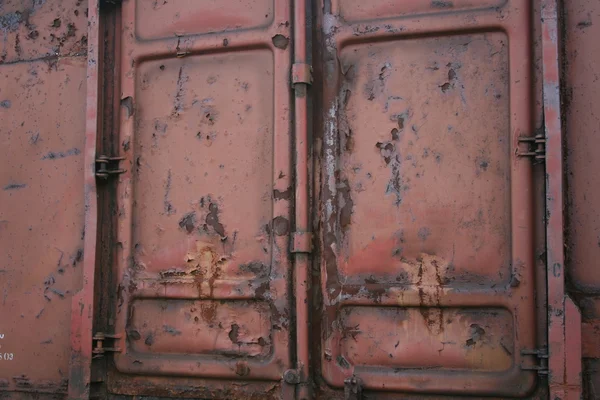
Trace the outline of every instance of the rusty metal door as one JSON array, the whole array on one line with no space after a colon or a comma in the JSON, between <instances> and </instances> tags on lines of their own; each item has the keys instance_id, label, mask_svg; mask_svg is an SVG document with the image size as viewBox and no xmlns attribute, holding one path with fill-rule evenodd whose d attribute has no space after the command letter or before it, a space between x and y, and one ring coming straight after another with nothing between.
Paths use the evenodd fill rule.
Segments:
<instances>
[{"instance_id":1,"label":"rusty metal door","mask_svg":"<svg viewBox=\"0 0 600 400\"><path fill-rule=\"evenodd\" d=\"M237 387L213 379L259 381L254 390L267 398L291 365L290 342L291 323L290 298L291 260L289 250L293 194L290 115L291 88L290 3L286 1L221 1L147 2L128 0L122 2L120 147L122 157L118 188L118 217L116 266L118 278L116 314L114 326L122 350L114 356L116 371L110 382L111 392L128 394L136 384L134 377L152 376L144 386L155 394L150 384L164 382L160 377L203 378L206 393L219 388L230 395Z\"/></svg>"},{"instance_id":2,"label":"rusty metal door","mask_svg":"<svg viewBox=\"0 0 600 400\"><path fill-rule=\"evenodd\" d=\"M274 1L149 2L124 0L120 8L118 153L95 163L100 176L118 175L116 190L115 282L116 301L105 333L95 334L96 354L114 352L114 366L107 374L108 390L112 394L182 397L234 398L249 394L250 398L358 398L363 389L378 396L403 394L518 397L541 396L538 374L547 373L547 350L541 346L535 291L544 273L535 271L536 230L532 163L544 159L543 135L534 133L532 31L533 10L529 0L393 1L322 0L314 5L318 29L315 44L316 83L312 92L306 29L308 2ZM310 137L308 99L312 96L320 113ZM310 204L313 208L315 249L311 248ZM309 169L315 167L314 191L310 191ZM310 261L314 267L313 289L308 287Z\"/></svg>"},{"instance_id":3,"label":"rusty metal door","mask_svg":"<svg viewBox=\"0 0 600 400\"><path fill-rule=\"evenodd\" d=\"M585 183L590 135L570 136L569 175L571 271L565 269L562 130L593 125L593 114L578 118L578 112L593 98L589 64L575 48L593 37L593 11L584 0L566 4L567 48L574 52L563 76L574 91L570 109L561 110L560 11L557 0L226 0L70 0L70 6L51 0L24 5L17 1L0 2L4 47L0 62L4 74L0 102L6 136L1 237L5 238L0 366L0 397L130 398L361 399L464 397L579 399L581 391L581 358L587 358L588 374L597 363L597 276L582 266L590 263L593 223L581 185ZM584 308L583 349L581 316L567 289L574 290Z\"/></svg>"},{"instance_id":4,"label":"rusty metal door","mask_svg":"<svg viewBox=\"0 0 600 400\"><path fill-rule=\"evenodd\" d=\"M525 0L439 1L325 0L321 2L323 98L322 145L320 168L320 282L323 302L320 364L323 379L334 388L362 386L366 390L470 395L526 396L536 387L535 361L536 327L534 288L532 157L527 141L532 141L531 2Z\"/></svg>"}]
</instances>

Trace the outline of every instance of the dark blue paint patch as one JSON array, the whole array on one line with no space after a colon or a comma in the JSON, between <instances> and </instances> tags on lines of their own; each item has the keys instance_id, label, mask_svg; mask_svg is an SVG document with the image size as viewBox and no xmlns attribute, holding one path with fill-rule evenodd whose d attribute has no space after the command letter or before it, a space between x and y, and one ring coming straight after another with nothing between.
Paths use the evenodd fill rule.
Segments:
<instances>
[{"instance_id":1,"label":"dark blue paint patch","mask_svg":"<svg viewBox=\"0 0 600 400\"><path fill-rule=\"evenodd\" d=\"M72 156L81 154L80 150L76 148L72 148L64 152L50 152L43 156L41 160L46 160L51 159L49 160L65 158L69 156Z\"/></svg>"},{"instance_id":2,"label":"dark blue paint patch","mask_svg":"<svg viewBox=\"0 0 600 400\"><path fill-rule=\"evenodd\" d=\"M4 186L3 190L7 191L8 190L16 190L25 188L28 186L25 184L21 184L14 183Z\"/></svg>"},{"instance_id":3,"label":"dark blue paint patch","mask_svg":"<svg viewBox=\"0 0 600 400\"><path fill-rule=\"evenodd\" d=\"M30 144L37 144L37 143L40 139L40 133L38 132L34 132L36 133L31 133L31 135L29 141Z\"/></svg>"},{"instance_id":4,"label":"dark blue paint patch","mask_svg":"<svg viewBox=\"0 0 600 400\"><path fill-rule=\"evenodd\" d=\"M418 232L418 234L419 238L423 241L426 241L431 234L431 232L429 228L425 227L421 227Z\"/></svg>"},{"instance_id":5,"label":"dark blue paint patch","mask_svg":"<svg viewBox=\"0 0 600 400\"><path fill-rule=\"evenodd\" d=\"M22 13L18 11L14 12L11 12L0 16L0 29L3 33L12 32L16 31L19 27L19 26L23 19L22 17Z\"/></svg>"}]
</instances>

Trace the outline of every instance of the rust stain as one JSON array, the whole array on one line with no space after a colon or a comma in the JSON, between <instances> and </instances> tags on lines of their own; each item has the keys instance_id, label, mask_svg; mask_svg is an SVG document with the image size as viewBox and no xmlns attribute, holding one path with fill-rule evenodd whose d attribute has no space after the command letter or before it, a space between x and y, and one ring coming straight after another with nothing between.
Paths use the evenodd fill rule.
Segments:
<instances>
[{"instance_id":1,"label":"rust stain","mask_svg":"<svg viewBox=\"0 0 600 400\"><path fill-rule=\"evenodd\" d=\"M199 292L200 298L212 298L213 294L215 281L220 278L222 272L222 268L228 261L226 256L218 254L213 244L197 241L196 244L196 250L193 252L188 252L185 258L186 266L186 275L191 276L196 283ZM211 321L214 317L215 309L207 308L202 310L202 314L205 319Z\"/></svg>"}]
</instances>

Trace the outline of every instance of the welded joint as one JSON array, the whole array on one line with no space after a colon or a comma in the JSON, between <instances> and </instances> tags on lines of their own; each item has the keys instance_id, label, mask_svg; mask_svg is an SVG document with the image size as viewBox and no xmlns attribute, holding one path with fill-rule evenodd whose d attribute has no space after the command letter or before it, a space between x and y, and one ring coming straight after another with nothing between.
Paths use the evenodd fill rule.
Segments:
<instances>
[{"instance_id":1,"label":"welded joint","mask_svg":"<svg viewBox=\"0 0 600 400\"><path fill-rule=\"evenodd\" d=\"M300 83L311 85L313 81L312 72L312 67L310 64L302 63L296 63L292 65L292 85Z\"/></svg>"},{"instance_id":2,"label":"welded joint","mask_svg":"<svg viewBox=\"0 0 600 400\"><path fill-rule=\"evenodd\" d=\"M291 250L290 248L291 253L312 253L312 232L293 232L292 235L291 246Z\"/></svg>"}]
</instances>

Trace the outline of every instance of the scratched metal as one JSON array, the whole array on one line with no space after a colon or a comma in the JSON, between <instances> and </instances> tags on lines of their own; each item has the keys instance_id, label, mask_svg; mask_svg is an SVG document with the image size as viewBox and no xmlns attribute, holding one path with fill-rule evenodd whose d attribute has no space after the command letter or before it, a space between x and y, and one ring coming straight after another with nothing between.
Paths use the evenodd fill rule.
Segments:
<instances>
[{"instance_id":1,"label":"scratched metal","mask_svg":"<svg viewBox=\"0 0 600 400\"><path fill-rule=\"evenodd\" d=\"M599 57L597 53L589 50L595 46L595 41L600 33L600 5L597 1L576 0L565 3L565 61L564 65L565 79L564 97L565 107L565 140L568 150L566 154L567 202L566 258L570 281L570 293L575 296L582 309L582 342L583 356L587 358L583 375L586 398L598 398L600 394L600 372L598 368L600 327L600 270L597 266L600 255L600 217L596 205L600 199L600 194L597 188L600 182L597 172L600 162L592 149L598 146L599 127L597 109L594 105L600 85L598 78L600 71Z\"/></svg>"},{"instance_id":2,"label":"scratched metal","mask_svg":"<svg viewBox=\"0 0 600 400\"><path fill-rule=\"evenodd\" d=\"M85 56L87 51L87 2L80 0L66 0L62 1L52 0L35 0L31 1L5 0L0 3L0 27L2 38L2 43L0 53L0 63L7 63L38 59L44 59L47 63L52 63L59 57Z\"/></svg>"},{"instance_id":3,"label":"scratched metal","mask_svg":"<svg viewBox=\"0 0 600 400\"><path fill-rule=\"evenodd\" d=\"M83 250L83 151L85 123L86 31L85 5L78 1L48 1L42 2L4 1L0 3L0 112L2 144L0 177L0 398L32 398L30 393L58 395L66 393L70 353L71 298L81 285Z\"/></svg>"},{"instance_id":4,"label":"scratched metal","mask_svg":"<svg viewBox=\"0 0 600 400\"><path fill-rule=\"evenodd\" d=\"M288 2L257 1L153 3L129 0L122 4L120 153L125 171L118 179L117 275L118 279L114 332L124 335L118 344L124 351L115 355L115 370L109 383L112 392L125 394L142 378L149 386L160 381L143 375L189 377L225 380L203 382L207 390L231 391L231 380L266 380L274 383L269 390L278 387L285 370L291 367L289 347L291 323L289 288L291 262L288 251L293 201L290 122L290 6ZM265 394L263 383L248 388ZM239 6L239 13L226 12Z\"/></svg>"},{"instance_id":5,"label":"scratched metal","mask_svg":"<svg viewBox=\"0 0 600 400\"><path fill-rule=\"evenodd\" d=\"M323 97L320 218L321 222L321 283L323 303L321 355L321 375L330 386L342 387L346 378L357 376L366 389L425 393L524 396L536 388L535 374L520 370L535 361L521 356L521 350L535 347L535 315L531 160L520 158L515 154L526 149L517 143L518 137L532 134L530 20L529 1L483 2L449 2L360 2L340 1L323 2ZM343 17L349 16L363 22L347 23ZM482 6L475 13L470 6Z\"/></svg>"}]
</instances>

